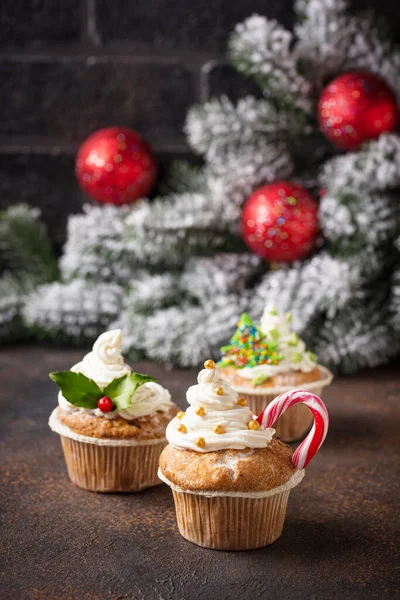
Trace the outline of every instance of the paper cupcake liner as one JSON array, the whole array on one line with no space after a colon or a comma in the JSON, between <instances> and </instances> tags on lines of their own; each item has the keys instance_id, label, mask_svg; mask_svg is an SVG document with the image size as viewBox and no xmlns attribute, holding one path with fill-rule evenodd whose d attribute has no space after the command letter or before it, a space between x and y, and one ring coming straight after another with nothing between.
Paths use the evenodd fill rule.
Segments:
<instances>
[{"instance_id":1,"label":"paper cupcake liner","mask_svg":"<svg viewBox=\"0 0 400 600\"><path fill-rule=\"evenodd\" d=\"M262 388L258 389L233 385L234 390L247 400L249 406L255 415L259 415L271 401L275 399L279 394L297 387L311 391L321 397L325 387L331 383L333 375L329 370L324 367L318 367L323 375L322 379L311 382L303 383L299 386L278 386L271 388ZM309 409L303 405L299 404L292 407L288 410L278 419L274 425L277 437L286 442L291 442L299 440L308 432L312 425L313 421L313 415Z\"/></svg>"},{"instance_id":2,"label":"paper cupcake liner","mask_svg":"<svg viewBox=\"0 0 400 600\"><path fill-rule=\"evenodd\" d=\"M301 481L304 472L300 471L285 485L265 493L245 494L207 495L206 493L186 492L173 485L162 475L162 479L171 486L175 504L178 527L182 536L189 541L197 545L208 548L222 550L248 550L263 547L272 543L278 539L282 532L290 490Z\"/></svg>"},{"instance_id":3,"label":"paper cupcake liner","mask_svg":"<svg viewBox=\"0 0 400 600\"><path fill-rule=\"evenodd\" d=\"M60 423L53 411L49 421L50 427L60 435L63 450L68 473L72 483L86 490L105 493L122 492L136 492L160 484L157 473L159 458L162 451L167 444L166 438L139 441L135 440L102 440L79 435Z\"/></svg>"}]
</instances>

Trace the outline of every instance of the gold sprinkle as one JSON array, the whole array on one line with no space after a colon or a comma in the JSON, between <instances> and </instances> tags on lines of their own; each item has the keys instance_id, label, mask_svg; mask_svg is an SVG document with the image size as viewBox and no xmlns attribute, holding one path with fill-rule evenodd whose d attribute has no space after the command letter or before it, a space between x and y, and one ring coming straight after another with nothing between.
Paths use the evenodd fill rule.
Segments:
<instances>
[{"instance_id":1,"label":"gold sprinkle","mask_svg":"<svg viewBox=\"0 0 400 600\"><path fill-rule=\"evenodd\" d=\"M219 396L222 396L224 393L224 389L222 387L218 387L214 389L215 393Z\"/></svg>"},{"instance_id":2,"label":"gold sprinkle","mask_svg":"<svg viewBox=\"0 0 400 600\"><path fill-rule=\"evenodd\" d=\"M247 402L245 398L239 398L237 402L238 405L243 406L247 406Z\"/></svg>"},{"instance_id":3,"label":"gold sprinkle","mask_svg":"<svg viewBox=\"0 0 400 600\"><path fill-rule=\"evenodd\" d=\"M205 414L205 410L203 406L199 406L199 407L195 409L195 412L197 416L204 416Z\"/></svg>"},{"instance_id":4,"label":"gold sprinkle","mask_svg":"<svg viewBox=\"0 0 400 600\"><path fill-rule=\"evenodd\" d=\"M204 367L207 369L211 369L215 368L215 362L212 360L210 359L204 362Z\"/></svg>"},{"instance_id":5,"label":"gold sprinkle","mask_svg":"<svg viewBox=\"0 0 400 600\"><path fill-rule=\"evenodd\" d=\"M260 426L259 422L255 420L251 420L248 424L248 429L253 430L258 430Z\"/></svg>"},{"instance_id":6,"label":"gold sprinkle","mask_svg":"<svg viewBox=\"0 0 400 600\"><path fill-rule=\"evenodd\" d=\"M201 448L204 448L205 446L205 439L200 437L195 440L196 445Z\"/></svg>"},{"instance_id":7,"label":"gold sprinkle","mask_svg":"<svg viewBox=\"0 0 400 600\"><path fill-rule=\"evenodd\" d=\"M185 425L182 423L177 426L177 431L179 431L181 433L187 433L187 429Z\"/></svg>"},{"instance_id":8,"label":"gold sprinkle","mask_svg":"<svg viewBox=\"0 0 400 600\"><path fill-rule=\"evenodd\" d=\"M181 411L180 413L179 411L177 415L176 415L178 419L182 419L185 415L185 412Z\"/></svg>"},{"instance_id":9,"label":"gold sprinkle","mask_svg":"<svg viewBox=\"0 0 400 600\"><path fill-rule=\"evenodd\" d=\"M219 434L225 433L224 432L224 427L220 424L216 424L213 429L214 433Z\"/></svg>"}]
</instances>

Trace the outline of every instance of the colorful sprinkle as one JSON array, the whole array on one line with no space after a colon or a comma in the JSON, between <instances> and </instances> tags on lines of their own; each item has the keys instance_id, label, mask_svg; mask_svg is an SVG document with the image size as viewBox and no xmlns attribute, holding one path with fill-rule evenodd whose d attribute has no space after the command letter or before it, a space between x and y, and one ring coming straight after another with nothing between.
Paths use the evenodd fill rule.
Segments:
<instances>
[{"instance_id":1,"label":"colorful sprinkle","mask_svg":"<svg viewBox=\"0 0 400 600\"><path fill-rule=\"evenodd\" d=\"M232 366L238 369L246 367L253 367L264 364L277 364L283 357L276 352L277 343L268 341L263 333L254 324L250 317L244 313L239 321L237 330L231 339L230 344L221 348L222 358L220 362L220 366Z\"/></svg>"}]
</instances>

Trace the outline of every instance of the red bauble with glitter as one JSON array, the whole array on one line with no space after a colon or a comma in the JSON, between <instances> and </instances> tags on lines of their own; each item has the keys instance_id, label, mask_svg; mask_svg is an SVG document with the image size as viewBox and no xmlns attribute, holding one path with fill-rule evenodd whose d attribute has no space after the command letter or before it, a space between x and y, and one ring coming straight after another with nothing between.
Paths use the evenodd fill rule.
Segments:
<instances>
[{"instance_id":1,"label":"red bauble with glitter","mask_svg":"<svg viewBox=\"0 0 400 600\"><path fill-rule=\"evenodd\" d=\"M301 186L287 181L279 181L258 188L248 199L244 206L242 214L242 233L245 242L250 249L263 258L271 262L289 262L300 259L307 255L314 246L318 231L318 205L311 195Z\"/></svg>"},{"instance_id":2,"label":"red bauble with glitter","mask_svg":"<svg viewBox=\"0 0 400 600\"><path fill-rule=\"evenodd\" d=\"M119 205L127 204L147 195L153 187L156 181L157 169L155 158L149 148L136 132L127 128L113 127L99 130L88 137L81 146L78 152L76 160L76 176L81 187L86 193L98 202Z\"/></svg>"},{"instance_id":3,"label":"red bauble with glitter","mask_svg":"<svg viewBox=\"0 0 400 600\"><path fill-rule=\"evenodd\" d=\"M323 91L318 104L318 117L321 130L324 134L336 147L347 150L356 150L363 142L376 138L384 132L393 131L397 125L398 115L398 110L396 98L393 92L383 79L371 73L360 71L348 73L340 76L331 82Z\"/></svg>"}]
</instances>

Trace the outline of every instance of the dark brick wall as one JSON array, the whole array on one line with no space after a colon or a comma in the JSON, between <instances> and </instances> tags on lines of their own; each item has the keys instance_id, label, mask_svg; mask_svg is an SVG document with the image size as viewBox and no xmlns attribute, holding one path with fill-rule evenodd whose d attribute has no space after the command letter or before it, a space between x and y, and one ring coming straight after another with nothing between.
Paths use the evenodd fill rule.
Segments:
<instances>
[{"instance_id":1,"label":"dark brick wall","mask_svg":"<svg viewBox=\"0 0 400 600\"><path fill-rule=\"evenodd\" d=\"M278 19L288 28L293 24L292 0L104 0L0 0L0 206L23 200L40 207L58 243L63 239L67 213L79 211L83 199L73 176L73 157L80 142L93 130L116 124L134 127L146 137L164 164L172 157L187 155L188 151L182 131L186 110L192 103L223 93L235 98L255 89L225 65L223 56L227 38L235 23L256 12ZM356 9L374 5L389 18L399 40L400 1L396 0L381 2L377 0L353 0Z\"/></svg>"}]
</instances>

